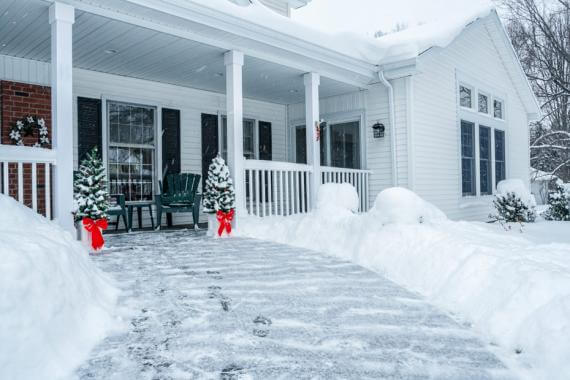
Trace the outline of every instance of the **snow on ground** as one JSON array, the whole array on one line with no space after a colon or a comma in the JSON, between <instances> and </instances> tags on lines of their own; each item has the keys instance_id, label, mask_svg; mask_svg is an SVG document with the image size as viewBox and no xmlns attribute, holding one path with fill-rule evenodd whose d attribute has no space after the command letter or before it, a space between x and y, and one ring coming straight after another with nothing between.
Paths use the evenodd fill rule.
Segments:
<instances>
[{"instance_id":1,"label":"snow on ground","mask_svg":"<svg viewBox=\"0 0 570 380\"><path fill-rule=\"evenodd\" d=\"M2 217L0 221L0 379L56 379L66 376L85 359L90 349L110 331L114 324L112 314L117 294L107 277L92 264L85 249L67 233L51 222L10 198L0 194L0 207Z\"/></svg>"},{"instance_id":2,"label":"snow on ground","mask_svg":"<svg viewBox=\"0 0 570 380\"><path fill-rule=\"evenodd\" d=\"M455 222L447 220L439 210L405 189L390 189L380 194L373 209L368 214L356 215L349 210L354 209L346 189L339 191L329 189L320 193L319 209L310 214L284 218L278 217L260 219L253 217L242 219L239 234L307 248L350 260L382 274L399 284L422 294L430 301L472 323L474 329L491 342L500 346L505 358L513 360L525 375L546 379L563 379L570 371L570 242L570 224L540 222L526 226L524 234L516 227L507 232L498 224Z\"/></svg>"},{"instance_id":3,"label":"snow on ground","mask_svg":"<svg viewBox=\"0 0 570 380\"><path fill-rule=\"evenodd\" d=\"M515 378L491 350L495 349L481 342L469 328L458 323L415 294L372 272L350 262L300 248L243 238L219 239L207 238L204 232L183 231L136 233L109 236L106 250L94 259L99 267L117 279L122 289L119 304L131 313L129 330L110 336L97 346L75 375L81 379L131 380L160 379L422 379L466 379Z\"/></svg>"}]
</instances>

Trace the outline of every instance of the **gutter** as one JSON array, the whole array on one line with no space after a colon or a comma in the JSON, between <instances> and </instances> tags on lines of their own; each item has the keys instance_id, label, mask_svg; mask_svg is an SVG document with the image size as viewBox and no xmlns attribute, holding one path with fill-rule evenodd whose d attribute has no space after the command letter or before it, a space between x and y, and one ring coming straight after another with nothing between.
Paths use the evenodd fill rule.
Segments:
<instances>
[{"instance_id":1,"label":"gutter","mask_svg":"<svg viewBox=\"0 0 570 380\"><path fill-rule=\"evenodd\" d=\"M391 128L391 132L390 137L391 137L392 167L392 182L394 187L398 186L397 159L396 135L395 116L395 112L394 91L393 87L389 81L385 78L384 70L378 72L379 81L380 80L388 90L389 104L389 116Z\"/></svg>"}]
</instances>

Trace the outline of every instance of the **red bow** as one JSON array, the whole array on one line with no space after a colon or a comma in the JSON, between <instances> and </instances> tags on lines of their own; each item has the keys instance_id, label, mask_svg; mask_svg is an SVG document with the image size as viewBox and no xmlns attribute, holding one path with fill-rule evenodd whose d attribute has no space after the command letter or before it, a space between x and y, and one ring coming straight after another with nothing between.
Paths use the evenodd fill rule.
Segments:
<instances>
[{"instance_id":1,"label":"red bow","mask_svg":"<svg viewBox=\"0 0 570 380\"><path fill-rule=\"evenodd\" d=\"M104 240L101 231L107 229L108 225L107 219L102 219L94 220L90 218L83 218L82 222L86 230L91 233L91 238L92 242L91 243L94 250L98 250L102 248L104 244Z\"/></svg>"},{"instance_id":2,"label":"red bow","mask_svg":"<svg viewBox=\"0 0 570 380\"><path fill-rule=\"evenodd\" d=\"M224 230L229 234L230 234L232 230L231 223L234 217L234 209L231 209L229 212L225 213L221 210L217 210L217 219L219 223L218 235L222 237Z\"/></svg>"}]
</instances>

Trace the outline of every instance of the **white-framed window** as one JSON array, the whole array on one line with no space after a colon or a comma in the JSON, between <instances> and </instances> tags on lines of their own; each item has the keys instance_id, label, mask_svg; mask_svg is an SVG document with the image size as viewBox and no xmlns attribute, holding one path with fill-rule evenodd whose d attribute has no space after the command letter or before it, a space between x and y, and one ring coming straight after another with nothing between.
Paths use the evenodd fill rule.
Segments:
<instances>
[{"instance_id":1,"label":"white-framed window","mask_svg":"<svg viewBox=\"0 0 570 380\"><path fill-rule=\"evenodd\" d=\"M459 89L459 96L460 106L465 108L472 109L473 107L473 92L474 94L473 88L464 84L460 84Z\"/></svg>"},{"instance_id":2,"label":"white-framed window","mask_svg":"<svg viewBox=\"0 0 570 380\"><path fill-rule=\"evenodd\" d=\"M504 118L504 103L502 100L498 99L494 99L493 102L493 114L494 118L503 120Z\"/></svg>"},{"instance_id":3,"label":"white-framed window","mask_svg":"<svg viewBox=\"0 0 570 380\"><path fill-rule=\"evenodd\" d=\"M461 162L462 184L462 192L463 196L476 196L476 179L475 134L475 124L464 120L461 120Z\"/></svg>"},{"instance_id":4,"label":"white-framed window","mask_svg":"<svg viewBox=\"0 0 570 380\"><path fill-rule=\"evenodd\" d=\"M153 199L156 158L156 107L115 101L107 101L108 149L107 155L109 175L109 190L111 194L124 194L127 201L145 201Z\"/></svg>"},{"instance_id":5,"label":"white-framed window","mask_svg":"<svg viewBox=\"0 0 570 380\"><path fill-rule=\"evenodd\" d=\"M264 160L272 160L272 122L257 120L249 118L243 118L243 154L245 159ZM220 137L221 145L220 150L222 153L222 157L227 160L227 116L222 115L222 127L220 133Z\"/></svg>"},{"instance_id":6,"label":"white-framed window","mask_svg":"<svg viewBox=\"0 0 570 380\"><path fill-rule=\"evenodd\" d=\"M491 195L493 191L492 178L492 167L491 128L483 125L479 125L479 172L480 194L483 195Z\"/></svg>"},{"instance_id":7,"label":"white-framed window","mask_svg":"<svg viewBox=\"0 0 570 380\"><path fill-rule=\"evenodd\" d=\"M478 112L485 114L489 114L489 97L486 93L479 92L478 95Z\"/></svg>"},{"instance_id":8,"label":"white-framed window","mask_svg":"<svg viewBox=\"0 0 570 380\"><path fill-rule=\"evenodd\" d=\"M505 131L498 129L494 129L494 140L495 150L494 154L495 160L495 185L502 181L506 179L506 161L505 138Z\"/></svg>"}]
</instances>

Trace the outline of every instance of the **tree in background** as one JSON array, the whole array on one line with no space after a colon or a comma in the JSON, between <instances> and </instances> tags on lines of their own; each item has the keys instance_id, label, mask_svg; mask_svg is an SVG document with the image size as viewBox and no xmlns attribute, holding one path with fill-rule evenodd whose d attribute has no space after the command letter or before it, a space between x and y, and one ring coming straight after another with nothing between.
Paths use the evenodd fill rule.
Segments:
<instances>
[{"instance_id":1,"label":"tree in background","mask_svg":"<svg viewBox=\"0 0 570 380\"><path fill-rule=\"evenodd\" d=\"M537 96L542 104L543 118L531 126L531 167L558 176L566 182L570 181L570 0L500 0L504 7L507 20L507 29L525 71Z\"/></svg>"}]
</instances>

